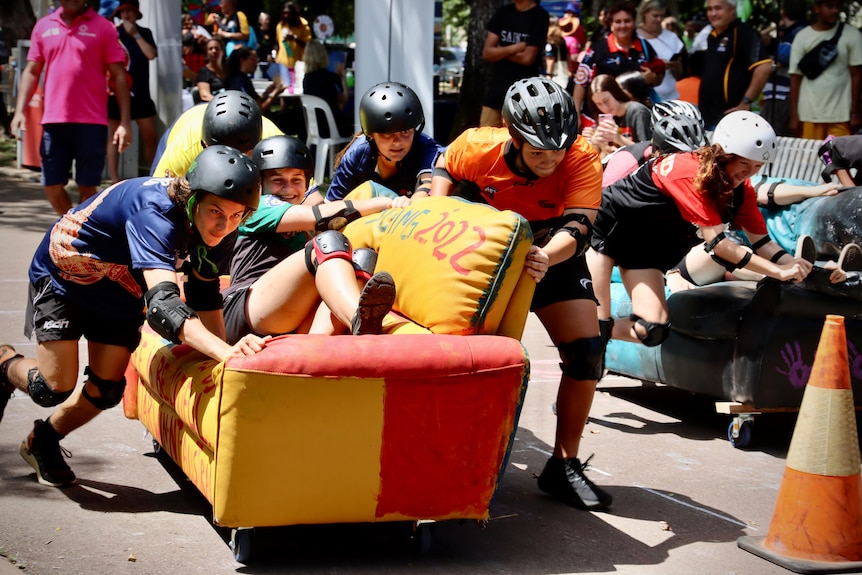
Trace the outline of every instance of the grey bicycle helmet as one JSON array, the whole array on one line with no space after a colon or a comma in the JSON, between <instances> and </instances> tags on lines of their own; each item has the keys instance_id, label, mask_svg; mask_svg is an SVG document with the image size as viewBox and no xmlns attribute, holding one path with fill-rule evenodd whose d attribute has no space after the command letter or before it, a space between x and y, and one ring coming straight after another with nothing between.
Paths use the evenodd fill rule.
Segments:
<instances>
[{"instance_id":1,"label":"grey bicycle helmet","mask_svg":"<svg viewBox=\"0 0 862 575\"><path fill-rule=\"evenodd\" d=\"M203 120L202 133L202 140L206 146L218 144L229 146L244 152L248 152L260 141L262 133L262 116L260 108L252 98L241 91L229 90L216 95L207 105Z\"/></svg>"},{"instance_id":2,"label":"grey bicycle helmet","mask_svg":"<svg viewBox=\"0 0 862 575\"><path fill-rule=\"evenodd\" d=\"M652 143L655 148L664 153L683 152L690 152L707 144L701 114L697 107L687 101L671 100L654 104L652 111Z\"/></svg>"},{"instance_id":3,"label":"grey bicycle helmet","mask_svg":"<svg viewBox=\"0 0 862 575\"><path fill-rule=\"evenodd\" d=\"M295 137L278 135L261 140L254 148L252 154L252 159L260 171L285 168L293 168L303 170L309 179L313 173L315 166L313 157L306 145Z\"/></svg>"},{"instance_id":4,"label":"grey bicycle helmet","mask_svg":"<svg viewBox=\"0 0 862 575\"><path fill-rule=\"evenodd\" d=\"M253 209L257 209L261 195L259 170L252 160L237 149L222 145L214 145L206 148L197 156L191 165L186 176L190 189L194 192L207 192Z\"/></svg>"},{"instance_id":5,"label":"grey bicycle helmet","mask_svg":"<svg viewBox=\"0 0 862 575\"><path fill-rule=\"evenodd\" d=\"M523 140L537 148L545 150L561 150L569 148L578 136L578 115L571 97L565 90L553 81L539 77L534 77L517 81L508 88L502 110L502 115L512 137Z\"/></svg>"},{"instance_id":6,"label":"grey bicycle helmet","mask_svg":"<svg viewBox=\"0 0 862 575\"><path fill-rule=\"evenodd\" d=\"M369 135L373 133L394 133L414 129L420 133L424 127L425 121L424 114L420 100L414 91L406 85L396 82L383 82L372 86L362 97L359 108L360 123L364 134Z\"/></svg>"},{"instance_id":7,"label":"grey bicycle helmet","mask_svg":"<svg viewBox=\"0 0 862 575\"><path fill-rule=\"evenodd\" d=\"M656 103L652 108L652 118L654 122L662 118L672 116L686 116L696 120L702 123L702 116L698 107L691 103L681 100L669 100Z\"/></svg>"}]
</instances>

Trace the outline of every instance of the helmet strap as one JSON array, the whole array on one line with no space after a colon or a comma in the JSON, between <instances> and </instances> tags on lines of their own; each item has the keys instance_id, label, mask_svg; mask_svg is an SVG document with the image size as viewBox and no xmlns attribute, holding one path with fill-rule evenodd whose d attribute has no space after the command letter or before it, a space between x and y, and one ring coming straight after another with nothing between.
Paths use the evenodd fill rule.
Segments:
<instances>
[{"instance_id":1,"label":"helmet strap","mask_svg":"<svg viewBox=\"0 0 862 575\"><path fill-rule=\"evenodd\" d=\"M194 192L189 198L187 202L186 212L190 224L194 229L194 208L197 202L197 192Z\"/></svg>"}]
</instances>

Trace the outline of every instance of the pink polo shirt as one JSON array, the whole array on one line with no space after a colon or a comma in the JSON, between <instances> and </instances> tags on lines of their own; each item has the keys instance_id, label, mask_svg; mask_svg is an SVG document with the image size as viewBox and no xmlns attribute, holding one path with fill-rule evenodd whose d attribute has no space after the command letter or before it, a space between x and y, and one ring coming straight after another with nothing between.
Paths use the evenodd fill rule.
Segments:
<instances>
[{"instance_id":1,"label":"pink polo shirt","mask_svg":"<svg viewBox=\"0 0 862 575\"><path fill-rule=\"evenodd\" d=\"M63 21L61 8L38 20L32 32L28 60L44 63L45 80L44 89L44 111L41 124L58 123L82 123L107 125L107 75L109 63L124 63L125 54L113 24L90 8L69 26Z\"/></svg>"}]
</instances>

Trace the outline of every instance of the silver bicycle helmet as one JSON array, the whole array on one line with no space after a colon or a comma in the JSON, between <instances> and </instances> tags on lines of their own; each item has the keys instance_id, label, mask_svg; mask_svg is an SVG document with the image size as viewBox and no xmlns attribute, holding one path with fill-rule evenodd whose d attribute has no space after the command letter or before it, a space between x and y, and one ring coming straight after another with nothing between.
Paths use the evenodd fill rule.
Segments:
<instances>
[{"instance_id":1,"label":"silver bicycle helmet","mask_svg":"<svg viewBox=\"0 0 862 575\"><path fill-rule=\"evenodd\" d=\"M707 144L706 138L704 133L702 117L698 108L689 102L677 100L671 100L654 104L652 111L652 143L655 148L664 153L683 152L690 152Z\"/></svg>"},{"instance_id":2,"label":"silver bicycle helmet","mask_svg":"<svg viewBox=\"0 0 862 575\"><path fill-rule=\"evenodd\" d=\"M523 140L537 148L545 150L561 150L569 148L578 136L578 115L571 97L564 89L551 80L539 77L534 77L517 81L509 87L504 100L502 115L512 137Z\"/></svg>"}]
</instances>

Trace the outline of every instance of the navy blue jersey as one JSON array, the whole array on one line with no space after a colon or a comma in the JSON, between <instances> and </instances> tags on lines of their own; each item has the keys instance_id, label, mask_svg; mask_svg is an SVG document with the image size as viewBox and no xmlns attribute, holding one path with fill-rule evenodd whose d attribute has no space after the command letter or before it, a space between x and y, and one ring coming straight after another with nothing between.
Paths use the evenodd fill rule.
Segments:
<instances>
[{"instance_id":1,"label":"navy blue jersey","mask_svg":"<svg viewBox=\"0 0 862 575\"><path fill-rule=\"evenodd\" d=\"M190 227L184 209L174 204L166 193L170 179L141 177L123 181L105 190L62 216L46 234L34 255L29 272L29 279L33 283L46 276L51 277L55 292L75 304L99 315L124 316L141 313L145 288L142 271L146 269L176 270L191 250L203 245ZM236 236L235 232L223 240L218 246L206 249L205 259L214 263L225 274Z\"/></svg>"},{"instance_id":2,"label":"navy blue jersey","mask_svg":"<svg viewBox=\"0 0 862 575\"><path fill-rule=\"evenodd\" d=\"M397 172L385 181L377 171L378 152L365 137L357 138L343 156L336 170L326 196L327 201L340 200L361 184L370 180L381 184L403 196L412 195L419 175L424 172L430 173L438 153L442 148L434 139L421 132L415 137L410 151L399 164Z\"/></svg>"}]
</instances>

